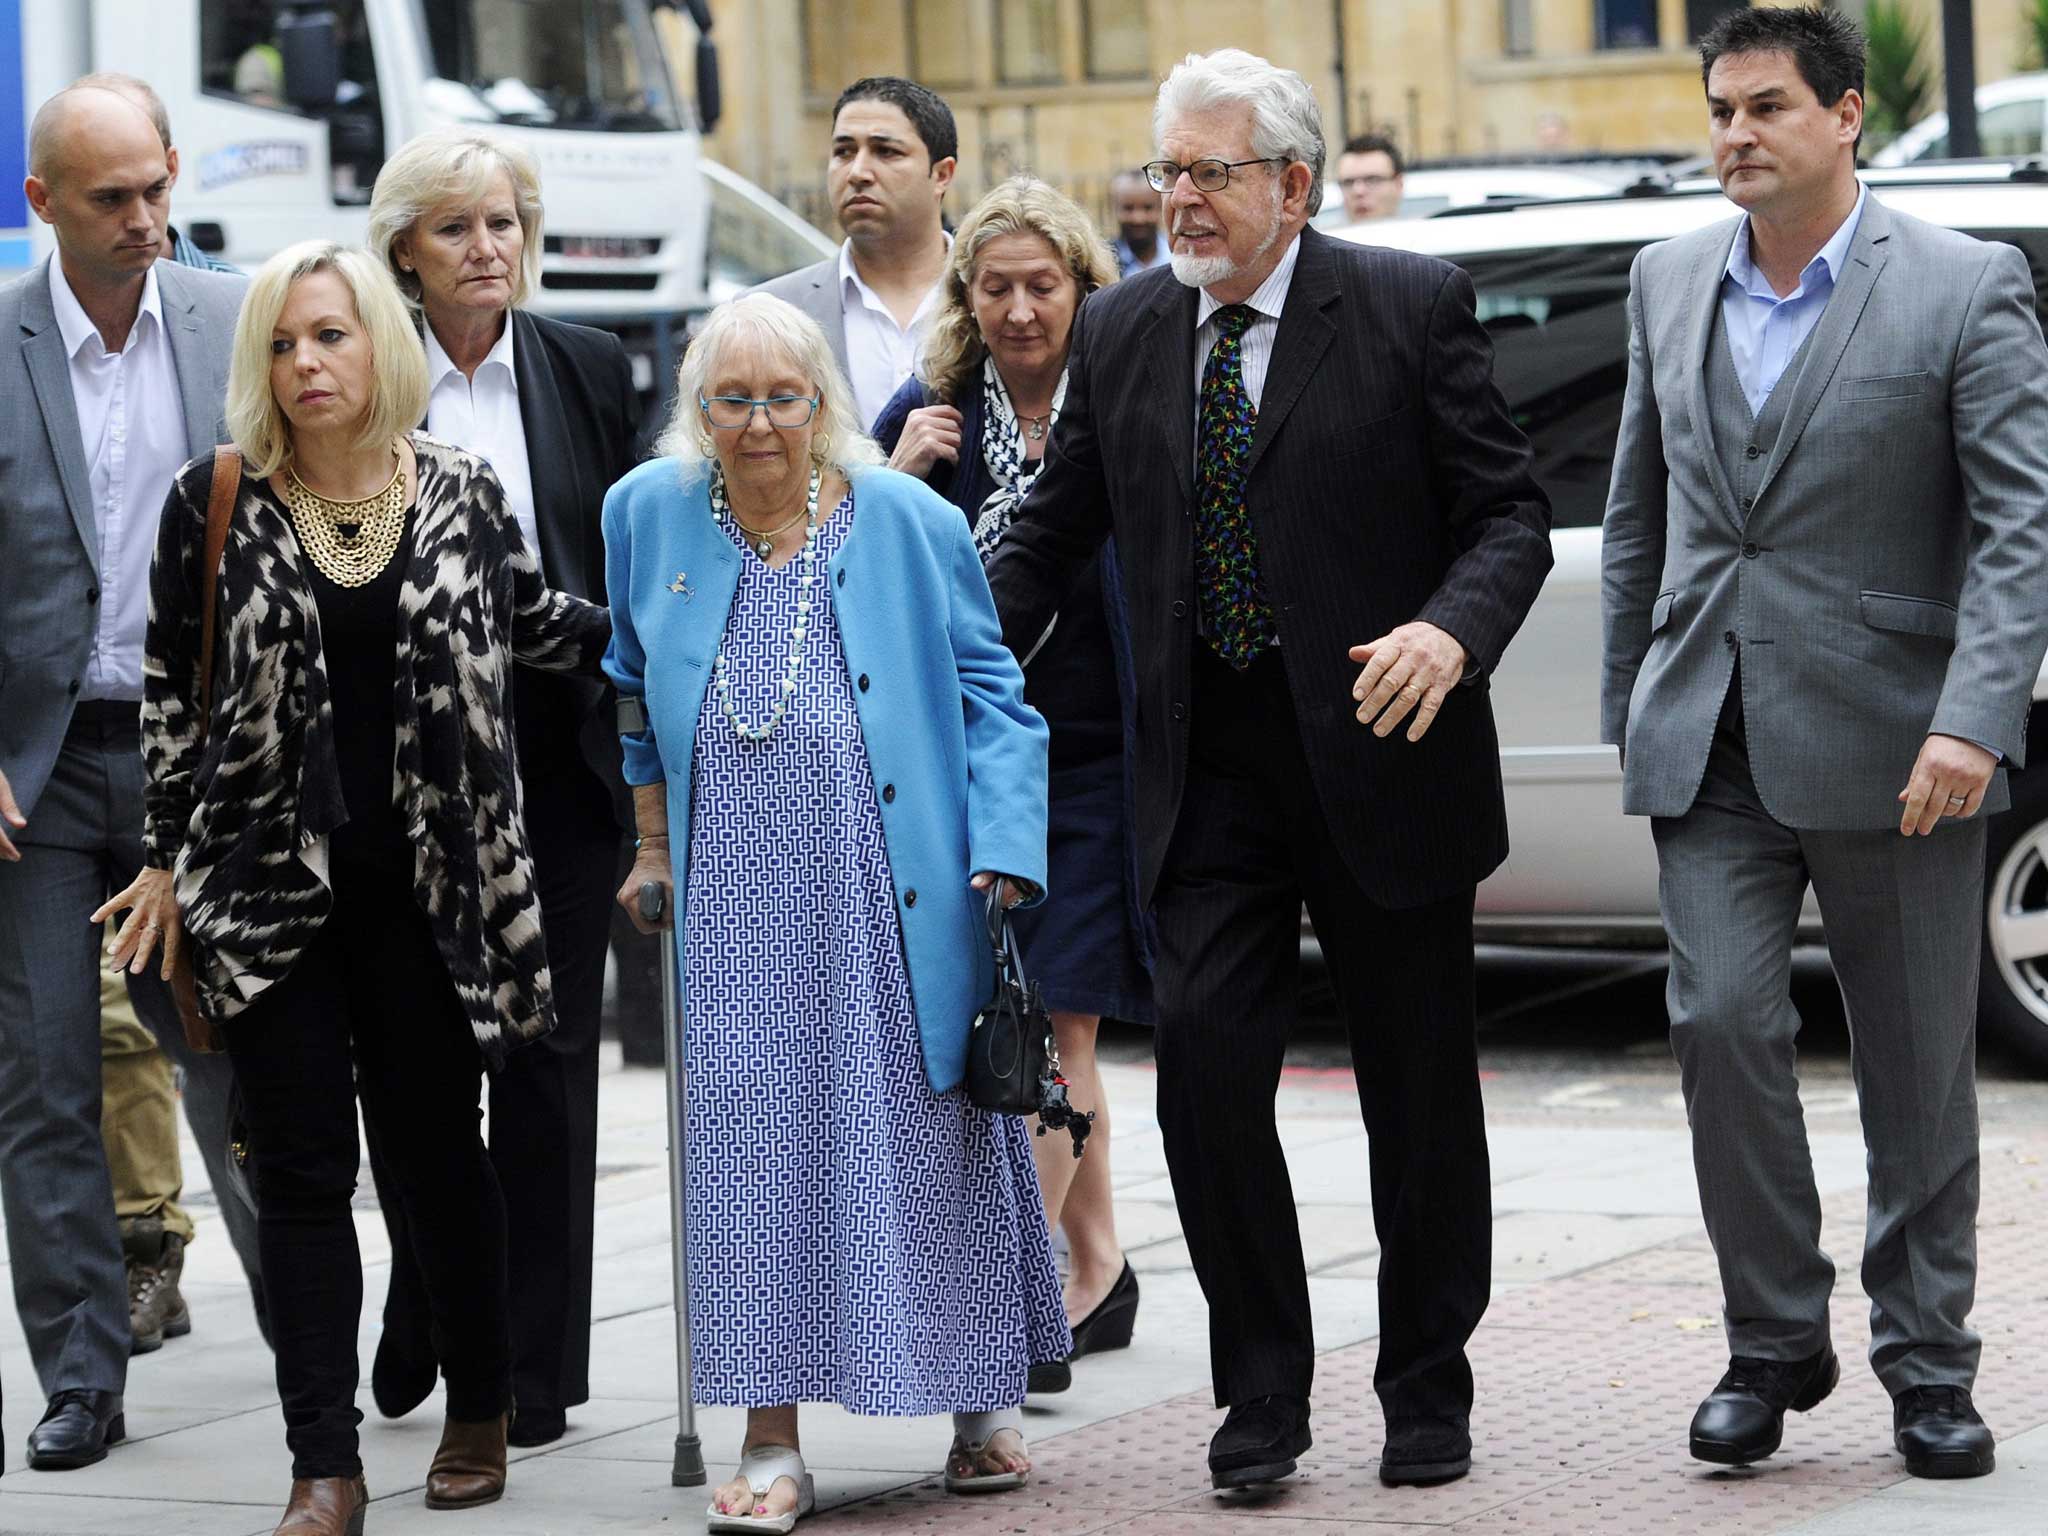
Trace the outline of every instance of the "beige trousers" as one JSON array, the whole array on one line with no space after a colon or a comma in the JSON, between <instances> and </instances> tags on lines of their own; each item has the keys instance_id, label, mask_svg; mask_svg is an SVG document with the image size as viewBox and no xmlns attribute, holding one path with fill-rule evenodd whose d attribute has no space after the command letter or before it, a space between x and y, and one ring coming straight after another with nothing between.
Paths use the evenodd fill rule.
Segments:
<instances>
[{"instance_id":1,"label":"beige trousers","mask_svg":"<svg viewBox=\"0 0 2048 1536\"><path fill-rule=\"evenodd\" d=\"M102 1136L112 1183L116 1212L124 1230L137 1218L160 1216L166 1229L190 1244L194 1234L193 1222L177 1201L183 1189L177 1118L177 1095L172 1065L153 1035L139 1023L120 972L103 966L101 976Z\"/></svg>"}]
</instances>

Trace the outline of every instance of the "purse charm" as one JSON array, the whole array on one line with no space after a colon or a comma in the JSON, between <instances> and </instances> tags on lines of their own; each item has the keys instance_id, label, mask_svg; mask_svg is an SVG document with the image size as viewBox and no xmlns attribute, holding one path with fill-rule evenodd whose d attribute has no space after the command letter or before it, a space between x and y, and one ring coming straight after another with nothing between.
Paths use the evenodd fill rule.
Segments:
<instances>
[{"instance_id":1,"label":"purse charm","mask_svg":"<svg viewBox=\"0 0 2048 1536\"><path fill-rule=\"evenodd\" d=\"M989 1112L1039 1116L1038 1134L1064 1129L1072 1138L1074 1155L1080 1157L1095 1114L1076 1111L1070 1102L1049 1014L1038 988L1024 977L1019 948L1000 896L1001 881L991 886L987 911L988 933L995 959L994 993L977 1014L972 1027L965 1085L971 1102Z\"/></svg>"}]
</instances>

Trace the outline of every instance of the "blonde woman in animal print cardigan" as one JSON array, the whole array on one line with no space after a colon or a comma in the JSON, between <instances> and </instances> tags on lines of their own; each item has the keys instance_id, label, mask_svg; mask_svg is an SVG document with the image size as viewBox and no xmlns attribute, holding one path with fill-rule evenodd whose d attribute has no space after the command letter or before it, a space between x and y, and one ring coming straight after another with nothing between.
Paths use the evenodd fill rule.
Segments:
<instances>
[{"instance_id":1,"label":"blonde woman in animal print cardigan","mask_svg":"<svg viewBox=\"0 0 2048 1536\"><path fill-rule=\"evenodd\" d=\"M152 585L143 713L149 870L111 906L136 908L116 944L139 967L154 937L193 947L203 1012L225 1037L247 1103L280 1391L295 1479L280 1534L360 1536L367 1497L357 1448L361 1266L349 1204L357 1172L356 1090L408 1212L448 1384L448 1421L426 1483L430 1508L466 1507L503 1491L510 1374L504 1207L478 1128L481 1068L552 1027L549 981L514 760L513 663L595 673L611 628L606 610L547 589L485 462L405 427L421 419L427 387L422 349L389 272L362 253L314 242L280 253L254 278L238 324L229 383L229 427L245 458L219 584L211 705L201 743L199 671L203 546L212 455L185 467L164 510ZM348 525L369 555L348 569Z\"/></svg>"}]
</instances>

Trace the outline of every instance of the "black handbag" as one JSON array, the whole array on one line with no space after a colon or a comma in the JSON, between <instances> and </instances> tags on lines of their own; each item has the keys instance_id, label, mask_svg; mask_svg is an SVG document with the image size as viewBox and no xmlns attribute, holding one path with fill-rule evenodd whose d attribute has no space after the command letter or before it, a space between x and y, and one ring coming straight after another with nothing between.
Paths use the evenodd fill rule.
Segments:
<instances>
[{"instance_id":1,"label":"black handbag","mask_svg":"<svg viewBox=\"0 0 2048 1536\"><path fill-rule=\"evenodd\" d=\"M1037 985L1025 978L1019 946L1001 896L1003 882L999 878L990 889L985 917L996 970L993 994L973 1021L966 1078L968 1097L977 1107L996 1113L1039 1116L1038 1134L1064 1129L1072 1136L1074 1155L1080 1157L1095 1114L1075 1112L1069 1101L1050 1017Z\"/></svg>"}]
</instances>

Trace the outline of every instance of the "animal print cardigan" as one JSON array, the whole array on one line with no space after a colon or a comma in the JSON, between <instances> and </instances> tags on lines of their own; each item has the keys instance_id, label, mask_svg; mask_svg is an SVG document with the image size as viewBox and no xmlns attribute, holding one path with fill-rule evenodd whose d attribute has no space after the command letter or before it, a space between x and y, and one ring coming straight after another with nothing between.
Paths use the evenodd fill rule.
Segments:
<instances>
[{"instance_id":1,"label":"animal print cardigan","mask_svg":"<svg viewBox=\"0 0 2048 1536\"><path fill-rule=\"evenodd\" d=\"M144 666L145 860L171 870L205 1014L228 1022L291 970L331 910L326 837L345 821L315 597L289 516L269 486L244 475L218 580L212 706L203 748L196 736L203 543L213 455L205 454L180 471L163 513L152 576ZM611 631L607 610L546 588L489 467L476 456L413 432L418 469L412 550L399 595L396 802L415 849L415 890L486 1062L495 1069L513 1046L549 1032L554 1016L534 876L520 809L510 671L514 662L596 675Z\"/></svg>"}]
</instances>

